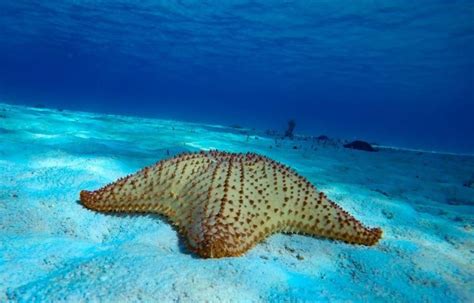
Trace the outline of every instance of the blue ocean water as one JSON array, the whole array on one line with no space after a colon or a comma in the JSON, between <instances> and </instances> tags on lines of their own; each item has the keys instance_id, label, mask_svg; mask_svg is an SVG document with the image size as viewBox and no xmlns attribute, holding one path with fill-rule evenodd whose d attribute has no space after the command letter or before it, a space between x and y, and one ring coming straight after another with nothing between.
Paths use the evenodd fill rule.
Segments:
<instances>
[{"instance_id":1,"label":"blue ocean water","mask_svg":"<svg viewBox=\"0 0 474 303\"><path fill-rule=\"evenodd\" d=\"M283 131L289 118L297 120L296 132L312 135L325 134L349 139L359 138L387 145L466 153L474 153L474 92L474 2L470 0L458 1L189 1L116 1L56 0L34 1L0 1L0 97L3 102L82 110L247 126L262 129L272 128Z\"/></svg>"}]
</instances>

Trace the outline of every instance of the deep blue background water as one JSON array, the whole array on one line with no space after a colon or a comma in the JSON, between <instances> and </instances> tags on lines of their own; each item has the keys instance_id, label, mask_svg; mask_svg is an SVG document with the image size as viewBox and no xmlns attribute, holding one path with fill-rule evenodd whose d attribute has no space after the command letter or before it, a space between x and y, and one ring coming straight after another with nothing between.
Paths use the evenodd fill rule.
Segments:
<instances>
[{"instance_id":1,"label":"deep blue background water","mask_svg":"<svg viewBox=\"0 0 474 303\"><path fill-rule=\"evenodd\" d=\"M11 103L38 104L55 107L189 120L283 130L287 119L296 118L298 132L317 135L322 133L347 138L361 138L391 145L462 152L474 152L474 1L190 1L20 1L0 0L0 100Z\"/></svg>"}]
</instances>

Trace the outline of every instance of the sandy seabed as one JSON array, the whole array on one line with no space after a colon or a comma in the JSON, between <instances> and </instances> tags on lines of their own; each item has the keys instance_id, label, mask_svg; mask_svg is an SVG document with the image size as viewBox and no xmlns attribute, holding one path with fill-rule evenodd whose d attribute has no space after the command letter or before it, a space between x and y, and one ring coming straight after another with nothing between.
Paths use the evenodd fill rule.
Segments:
<instances>
[{"instance_id":1,"label":"sandy seabed","mask_svg":"<svg viewBox=\"0 0 474 303\"><path fill-rule=\"evenodd\" d=\"M469 182L474 176L474 157L387 149L374 153L345 149L336 144L319 143L312 140L276 140L255 132L220 126L151 119L32 108L0 104L0 302L151 302L237 302L300 301L319 302L359 301L392 302L474 302L474 190ZM210 149L261 153L292 167L366 225L384 229L383 240L374 247L355 246L335 241L295 235L274 234L241 258L201 259L187 251L173 228L157 215L108 215L87 210L78 203L79 190L95 189L159 160L181 152Z\"/></svg>"}]
</instances>

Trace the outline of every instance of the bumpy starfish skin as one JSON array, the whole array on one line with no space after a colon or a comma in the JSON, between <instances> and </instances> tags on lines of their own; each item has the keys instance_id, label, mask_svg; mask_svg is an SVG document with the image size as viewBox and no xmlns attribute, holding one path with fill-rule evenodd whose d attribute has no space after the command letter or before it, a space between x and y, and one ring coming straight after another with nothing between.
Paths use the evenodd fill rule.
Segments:
<instances>
[{"instance_id":1,"label":"bumpy starfish skin","mask_svg":"<svg viewBox=\"0 0 474 303\"><path fill-rule=\"evenodd\" d=\"M304 178L289 168L266 157L254 154L238 154L212 151L198 153L184 154L165 160L95 191L81 191L80 198L83 205L90 209L105 212L144 212L161 214L169 218L186 240L189 248L200 256L214 258L241 255L267 236L276 232L299 233L336 239L355 244L374 245L381 237L383 231L379 228L368 229L320 192Z\"/></svg>"}]
</instances>

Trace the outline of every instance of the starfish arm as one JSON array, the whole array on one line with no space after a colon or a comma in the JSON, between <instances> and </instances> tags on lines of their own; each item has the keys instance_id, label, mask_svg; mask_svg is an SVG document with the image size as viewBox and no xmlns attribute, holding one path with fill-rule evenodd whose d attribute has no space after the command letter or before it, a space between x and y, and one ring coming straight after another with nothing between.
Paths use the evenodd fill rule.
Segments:
<instances>
[{"instance_id":1,"label":"starfish arm","mask_svg":"<svg viewBox=\"0 0 474 303\"><path fill-rule=\"evenodd\" d=\"M209 166L210 162L203 154L194 154L188 155L184 154L165 161L161 161L152 166L146 167L136 173L120 179L97 190L93 191L88 191L84 190L80 192L80 201L86 207L93 210L105 212L138 212L155 213L167 216L171 221L179 223L184 220L185 215L183 211L189 208L183 206L186 200L183 196L186 193L192 192L193 188L198 184L200 179L206 180L205 170ZM190 179L194 181L189 182Z\"/></svg>"},{"instance_id":2,"label":"starfish arm","mask_svg":"<svg viewBox=\"0 0 474 303\"><path fill-rule=\"evenodd\" d=\"M89 209L104 212L150 212L170 216L174 213L170 201L173 197L172 192L164 190L166 188L161 184L159 176L150 177L148 172L155 169L160 170L160 163L154 168L146 168L132 175L120 179L97 190L93 191L82 190L80 193L80 200L83 206Z\"/></svg>"},{"instance_id":3,"label":"starfish arm","mask_svg":"<svg viewBox=\"0 0 474 303\"><path fill-rule=\"evenodd\" d=\"M344 210L335 203L327 198L323 193L319 193L315 199L308 204L308 209L304 212L295 215L290 219L290 223L287 228L291 232L306 234L320 237L324 237L343 241L352 244L358 244L370 246L374 245L382 238L382 230L379 228L369 228L365 226Z\"/></svg>"},{"instance_id":4,"label":"starfish arm","mask_svg":"<svg viewBox=\"0 0 474 303\"><path fill-rule=\"evenodd\" d=\"M383 234L381 228L367 228L352 216L328 198L306 179L287 166L278 163L267 159L267 170L272 172L274 178L270 178L270 182L273 182L274 187L270 197L273 202L271 207L276 207L274 212L279 212L280 216L276 223L269 226L271 232L276 231L299 233L329 238L355 244L372 245L376 244Z\"/></svg>"}]
</instances>

